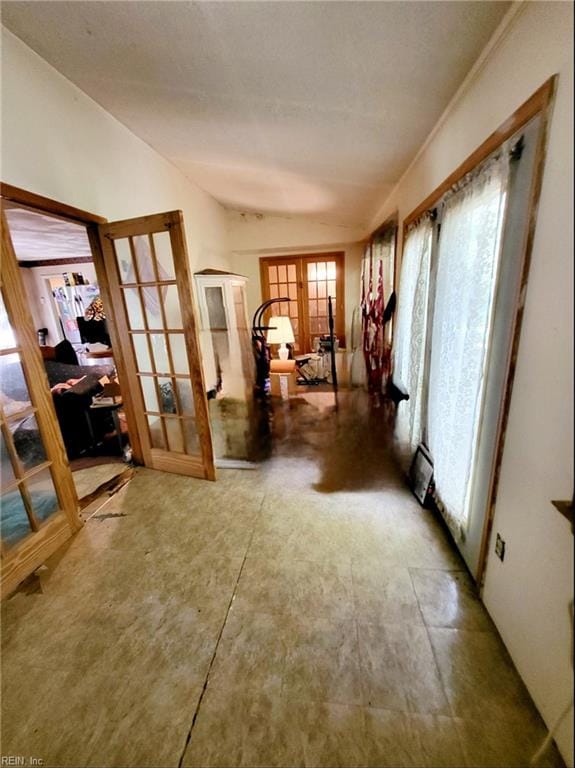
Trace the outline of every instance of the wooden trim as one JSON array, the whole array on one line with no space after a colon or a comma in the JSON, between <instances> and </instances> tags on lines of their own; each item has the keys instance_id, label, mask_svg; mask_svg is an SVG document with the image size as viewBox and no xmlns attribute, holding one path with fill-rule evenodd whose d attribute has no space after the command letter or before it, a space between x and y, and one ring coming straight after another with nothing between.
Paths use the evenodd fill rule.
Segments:
<instances>
[{"instance_id":1,"label":"wooden trim","mask_svg":"<svg viewBox=\"0 0 575 768\"><path fill-rule=\"evenodd\" d=\"M195 477L202 479L215 480L215 470L208 474L208 469L204 464L203 459L199 456L171 453L159 449L151 448L151 465L155 470L163 471Z\"/></svg>"},{"instance_id":2,"label":"wooden trim","mask_svg":"<svg viewBox=\"0 0 575 768\"><path fill-rule=\"evenodd\" d=\"M536 115L547 108L553 97L557 75L550 78L472 153L421 203L403 220L403 228L404 234L407 227L424 213L435 206L450 188L459 181L498 148L524 125Z\"/></svg>"},{"instance_id":3,"label":"wooden trim","mask_svg":"<svg viewBox=\"0 0 575 768\"><path fill-rule=\"evenodd\" d=\"M15 354L20 354L20 348L21 347L17 346L16 347L12 347L3 349L0 350L0 357Z\"/></svg>"},{"instance_id":4,"label":"wooden trim","mask_svg":"<svg viewBox=\"0 0 575 768\"><path fill-rule=\"evenodd\" d=\"M192 389L195 405L195 421L199 439L205 479L215 480L215 469L209 412L203 370L201 350L199 345L198 328L194 298L189 271L189 259L185 236L183 213L179 210L171 215L176 219L170 229L170 237L175 273L178 277L178 293L189 363Z\"/></svg>"},{"instance_id":5,"label":"wooden trim","mask_svg":"<svg viewBox=\"0 0 575 768\"><path fill-rule=\"evenodd\" d=\"M71 258L63 258L39 260L33 260L19 261L18 263L20 268L24 268L26 269L30 268L54 266L73 265L92 264L92 259L69 257Z\"/></svg>"},{"instance_id":6,"label":"wooden trim","mask_svg":"<svg viewBox=\"0 0 575 768\"><path fill-rule=\"evenodd\" d=\"M175 225L180 224L175 212L166 212L164 213L152 214L130 219L110 222L106 222L106 235L114 239L119 239L139 235L148 235L170 230ZM139 226L136 233L134 229L134 225L137 220Z\"/></svg>"},{"instance_id":7,"label":"wooden trim","mask_svg":"<svg viewBox=\"0 0 575 768\"><path fill-rule=\"evenodd\" d=\"M161 287L172 285L176 285L178 281L178 277L170 278L164 280L160 279L154 266L155 276L153 280L146 280L140 279L136 282L129 282L122 280L121 284L123 288L134 287L145 287L152 286ZM155 234L162 234L163 230L154 232L146 233L138 236L151 238ZM122 239L122 236L118 237L112 239ZM124 237L129 238L128 234Z\"/></svg>"},{"instance_id":8,"label":"wooden trim","mask_svg":"<svg viewBox=\"0 0 575 768\"><path fill-rule=\"evenodd\" d=\"M23 206L49 213L69 220L81 222L83 224L96 223L105 223L106 219L102 217L34 193L18 188L6 183L0 182L0 197Z\"/></svg>"},{"instance_id":9,"label":"wooden trim","mask_svg":"<svg viewBox=\"0 0 575 768\"><path fill-rule=\"evenodd\" d=\"M527 216L527 230L523 250L523 263L516 305L516 312L513 327L509 362L499 419L497 442L490 485L489 500L483 531L476 577L477 583L481 585L485 574L488 550L496 504L513 388L517 364L528 277L530 267L546 156L552 100L556 91L557 74L546 82L525 104L528 104L537 97L538 109L528 116L527 120L523 120L516 130L537 114L541 112L541 124L539 130L531 192Z\"/></svg>"}]
</instances>

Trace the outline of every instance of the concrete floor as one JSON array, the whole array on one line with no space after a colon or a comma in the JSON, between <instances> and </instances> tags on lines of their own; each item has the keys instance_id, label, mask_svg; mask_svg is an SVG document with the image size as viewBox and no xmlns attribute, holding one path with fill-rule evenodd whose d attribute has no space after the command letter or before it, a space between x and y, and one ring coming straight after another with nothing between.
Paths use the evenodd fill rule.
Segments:
<instances>
[{"instance_id":1,"label":"concrete floor","mask_svg":"<svg viewBox=\"0 0 575 768\"><path fill-rule=\"evenodd\" d=\"M99 512L41 574L41 591L17 594L3 604L2 754L41 758L45 766L428 766L526 766L547 732L440 524L411 497L390 457L384 411L370 412L363 393L344 394L335 413L331 394L302 395L273 408L258 470L221 470L216 484L143 470ZM554 749L540 765L562 765Z\"/></svg>"}]
</instances>

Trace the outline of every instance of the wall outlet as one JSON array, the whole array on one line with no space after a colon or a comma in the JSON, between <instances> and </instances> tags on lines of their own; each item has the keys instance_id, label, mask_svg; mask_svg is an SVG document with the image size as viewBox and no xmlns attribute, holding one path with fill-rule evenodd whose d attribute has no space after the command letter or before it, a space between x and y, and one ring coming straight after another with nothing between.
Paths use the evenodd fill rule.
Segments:
<instances>
[{"instance_id":1,"label":"wall outlet","mask_svg":"<svg viewBox=\"0 0 575 768\"><path fill-rule=\"evenodd\" d=\"M498 557L502 562L504 560L505 552L505 541L501 537L499 533L497 533L496 538L495 548L495 552Z\"/></svg>"}]
</instances>

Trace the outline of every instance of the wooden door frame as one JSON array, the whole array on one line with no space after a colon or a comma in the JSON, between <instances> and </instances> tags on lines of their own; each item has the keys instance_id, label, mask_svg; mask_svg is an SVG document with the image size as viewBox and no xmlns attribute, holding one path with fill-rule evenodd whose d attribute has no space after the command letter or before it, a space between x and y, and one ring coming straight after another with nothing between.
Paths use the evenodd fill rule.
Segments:
<instances>
[{"instance_id":1,"label":"wooden door frame","mask_svg":"<svg viewBox=\"0 0 575 768\"><path fill-rule=\"evenodd\" d=\"M4 215L2 210L2 283L6 282L9 290L4 293L4 299L10 320L14 325L17 335L17 344L31 401L47 460L46 467L50 470L60 509L36 529L33 525L31 534L2 554L1 588L3 597L11 593L23 579L38 567L69 538L82 527L83 523L79 515L79 504L53 402L42 357L34 331L34 326L21 280L17 261ZM7 449L13 459L17 458L8 443Z\"/></svg>"},{"instance_id":2,"label":"wooden door frame","mask_svg":"<svg viewBox=\"0 0 575 768\"><path fill-rule=\"evenodd\" d=\"M31 210L85 225L92 252L94 266L106 309L106 319L114 356L114 361L120 381L128 381L125 361L122 355L119 339L118 326L98 234L98 225L109 223L106 218L14 186L0 182L0 197ZM134 462L141 465L144 461L137 426L135 409L129 387L125 386L122 391L123 402Z\"/></svg>"},{"instance_id":3,"label":"wooden door frame","mask_svg":"<svg viewBox=\"0 0 575 768\"><path fill-rule=\"evenodd\" d=\"M336 280L337 295L335 304L336 320L335 336L339 339L342 348L346 348L345 319L345 251L330 252L300 253L293 254L270 256L262 256L259 260L262 302L270 297L269 281L266 267L275 265L288 264L301 261L302 265L314 261L335 261L337 265ZM302 312L300 319L300 331L299 335L303 345L303 341L310 342L310 352L311 348L311 334L309 329L308 300L308 292L307 281L304 275L298 275L298 303L301 302Z\"/></svg>"}]
</instances>

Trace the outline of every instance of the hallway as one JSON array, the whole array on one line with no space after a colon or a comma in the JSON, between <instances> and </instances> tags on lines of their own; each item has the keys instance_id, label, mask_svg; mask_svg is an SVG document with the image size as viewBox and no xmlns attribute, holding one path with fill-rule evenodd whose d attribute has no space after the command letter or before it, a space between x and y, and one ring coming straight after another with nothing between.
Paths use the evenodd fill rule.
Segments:
<instances>
[{"instance_id":1,"label":"hallway","mask_svg":"<svg viewBox=\"0 0 575 768\"><path fill-rule=\"evenodd\" d=\"M526 766L545 736L545 728L439 522L412 498L391 458L383 409L371 413L363 391L341 393L337 412L331 393L303 394L273 406L268 456L253 470L220 470L216 484L140 469L132 481L112 498L40 575L39 581L3 604L3 753L43 759L43 766L415 766ZM540 765L563 765L554 751Z\"/></svg>"}]
</instances>

